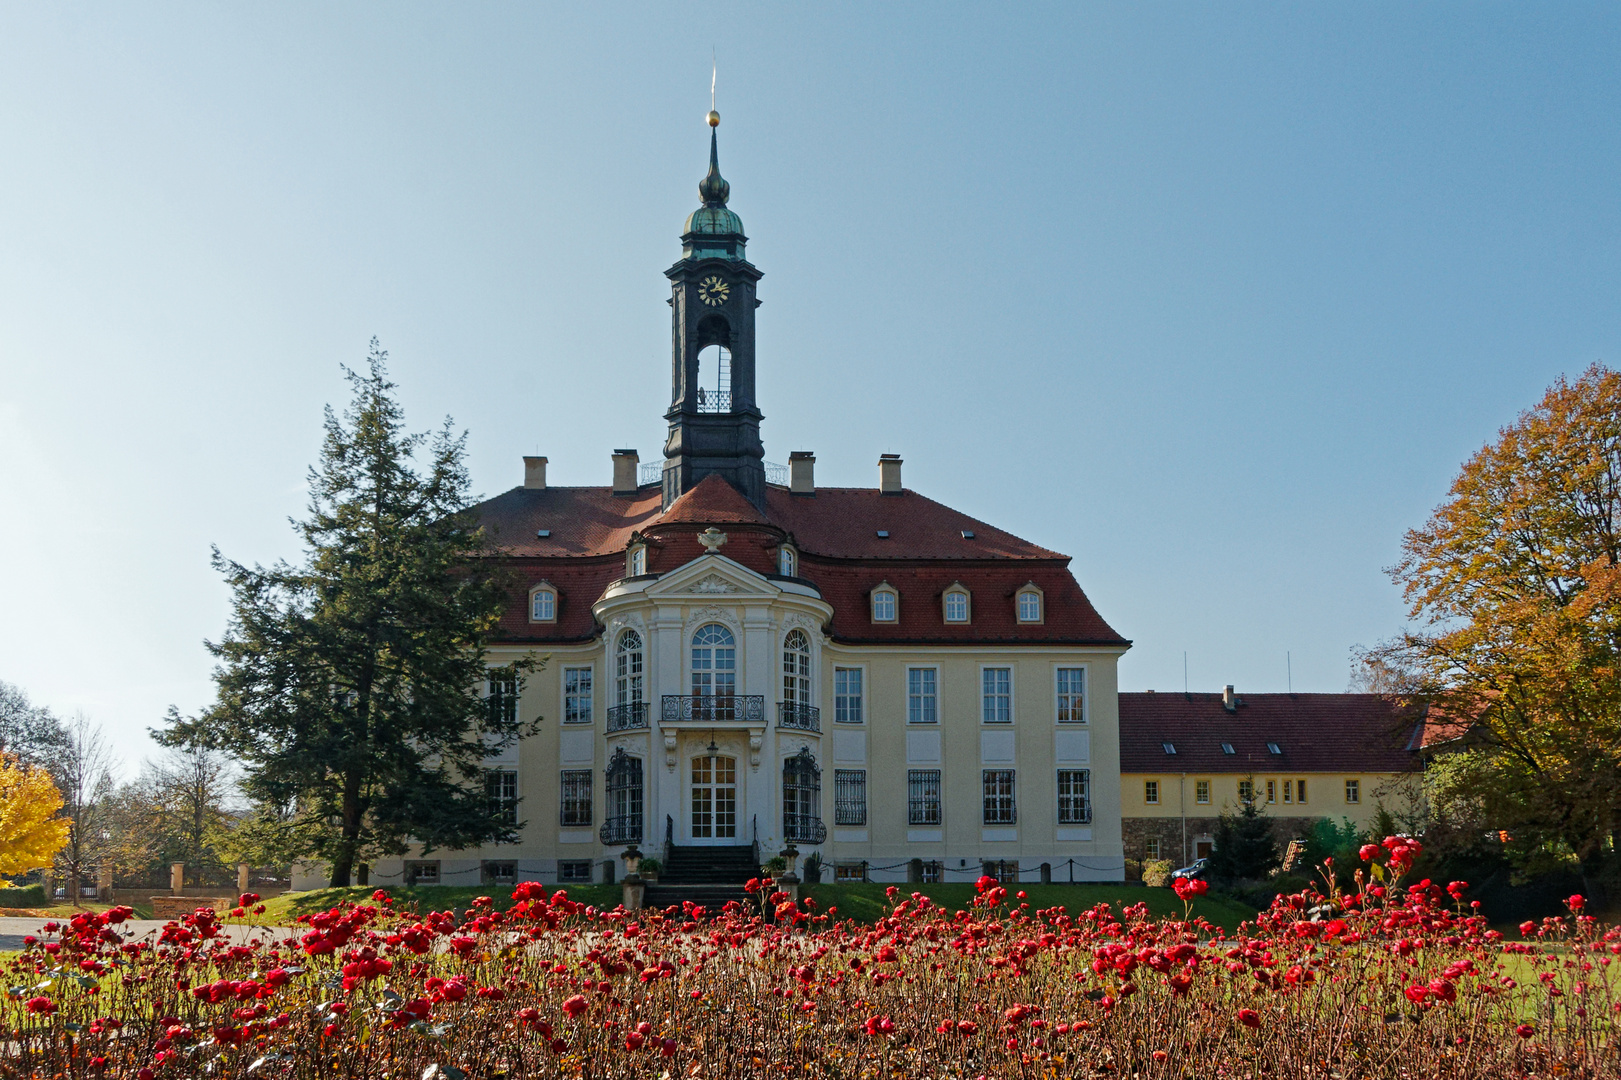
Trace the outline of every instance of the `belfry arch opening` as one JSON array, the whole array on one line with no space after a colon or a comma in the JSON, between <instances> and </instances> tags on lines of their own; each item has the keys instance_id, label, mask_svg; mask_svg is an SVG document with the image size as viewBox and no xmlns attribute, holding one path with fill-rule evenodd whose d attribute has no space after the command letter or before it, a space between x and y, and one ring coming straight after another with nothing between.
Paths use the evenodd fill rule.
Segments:
<instances>
[{"instance_id":1,"label":"belfry arch opening","mask_svg":"<svg viewBox=\"0 0 1621 1080\"><path fill-rule=\"evenodd\" d=\"M722 345L714 344L702 348L699 353L696 399L698 412L727 413L732 412L731 351Z\"/></svg>"}]
</instances>

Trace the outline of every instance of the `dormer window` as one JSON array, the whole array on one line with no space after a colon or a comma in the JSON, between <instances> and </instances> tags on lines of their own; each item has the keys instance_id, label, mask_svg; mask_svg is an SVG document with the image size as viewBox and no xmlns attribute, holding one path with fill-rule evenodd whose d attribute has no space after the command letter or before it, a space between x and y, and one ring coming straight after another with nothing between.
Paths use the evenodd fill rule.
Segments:
<instances>
[{"instance_id":1,"label":"dormer window","mask_svg":"<svg viewBox=\"0 0 1621 1080\"><path fill-rule=\"evenodd\" d=\"M785 545L779 549L779 574L786 577L796 577L798 568L797 559L797 554L792 548Z\"/></svg>"},{"instance_id":2,"label":"dormer window","mask_svg":"<svg viewBox=\"0 0 1621 1080\"><path fill-rule=\"evenodd\" d=\"M895 623L898 617L898 593L885 581L871 592L872 618L873 623Z\"/></svg>"},{"instance_id":3,"label":"dormer window","mask_svg":"<svg viewBox=\"0 0 1621 1080\"><path fill-rule=\"evenodd\" d=\"M970 593L959 583L955 583L945 593L943 599L944 620L948 623L966 623L970 621Z\"/></svg>"},{"instance_id":4,"label":"dormer window","mask_svg":"<svg viewBox=\"0 0 1621 1080\"><path fill-rule=\"evenodd\" d=\"M639 544L629 550L627 562L627 575L633 577L646 574L646 546Z\"/></svg>"},{"instance_id":5,"label":"dormer window","mask_svg":"<svg viewBox=\"0 0 1621 1080\"><path fill-rule=\"evenodd\" d=\"M544 623L551 623L556 621L557 594L555 589L547 583L543 582L532 588L529 595L530 601L529 609L531 622Z\"/></svg>"},{"instance_id":6,"label":"dormer window","mask_svg":"<svg viewBox=\"0 0 1621 1080\"><path fill-rule=\"evenodd\" d=\"M1043 622L1043 594L1039 587L1030 582L1018 591L1016 598L1016 610L1017 622L1021 624L1039 624Z\"/></svg>"}]
</instances>

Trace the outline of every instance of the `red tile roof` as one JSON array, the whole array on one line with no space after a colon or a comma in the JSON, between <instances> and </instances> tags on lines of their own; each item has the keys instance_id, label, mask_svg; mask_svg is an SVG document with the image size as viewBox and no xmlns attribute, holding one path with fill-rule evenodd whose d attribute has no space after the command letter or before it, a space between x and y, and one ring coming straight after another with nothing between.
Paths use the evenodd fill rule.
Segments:
<instances>
[{"instance_id":1,"label":"red tile roof","mask_svg":"<svg viewBox=\"0 0 1621 1080\"><path fill-rule=\"evenodd\" d=\"M1119 693L1121 771L1128 773L1169 773L1398 772L1418 768L1420 759L1408 747L1420 722L1420 710L1405 707L1377 694L1243 694L1234 713L1226 711L1221 694L1166 692ZM1282 755L1270 753L1268 742L1278 744ZM1226 755L1221 744L1230 744L1236 753ZM1175 755L1165 753L1165 742L1175 746Z\"/></svg>"},{"instance_id":2,"label":"red tile roof","mask_svg":"<svg viewBox=\"0 0 1621 1080\"><path fill-rule=\"evenodd\" d=\"M608 488L513 488L476 508L499 551L510 560L526 596L531 585L545 579L559 590L557 623L530 624L522 602L503 619L502 634L510 640L558 641L588 639L596 630L589 608L610 582L624 575L624 551L638 533L649 543L648 571L663 573L704 554L695 536L711 524L729 533L724 555L763 574L776 570L775 549L786 539L800 551L799 576L816 586L834 609L831 630L840 641L871 643L1055 643L1121 646L1130 644L1102 620L1068 570L1069 557L1033 544L909 490L887 495L873 489L821 488L813 495L795 495L781 487L769 487L764 515L720 477L711 474L660 514L661 489L653 484L618 497ZM973 594L970 624L945 624L940 593L959 580ZM885 580L900 594L898 622L876 625L870 619L869 592ZM1031 581L1043 590L1045 619L1040 625L1017 623L1014 591Z\"/></svg>"}]
</instances>

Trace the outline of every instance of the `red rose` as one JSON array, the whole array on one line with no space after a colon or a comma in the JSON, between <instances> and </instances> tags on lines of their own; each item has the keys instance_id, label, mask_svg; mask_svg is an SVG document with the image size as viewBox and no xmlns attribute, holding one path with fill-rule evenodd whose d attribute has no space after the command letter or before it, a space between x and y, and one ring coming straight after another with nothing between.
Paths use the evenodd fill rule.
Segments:
<instances>
[{"instance_id":1,"label":"red rose","mask_svg":"<svg viewBox=\"0 0 1621 1080\"><path fill-rule=\"evenodd\" d=\"M1260 1018L1257 1012L1251 1009L1246 1008L1238 1010L1237 1019L1246 1026L1257 1029L1260 1025Z\"/></svg>"}]
</instances>

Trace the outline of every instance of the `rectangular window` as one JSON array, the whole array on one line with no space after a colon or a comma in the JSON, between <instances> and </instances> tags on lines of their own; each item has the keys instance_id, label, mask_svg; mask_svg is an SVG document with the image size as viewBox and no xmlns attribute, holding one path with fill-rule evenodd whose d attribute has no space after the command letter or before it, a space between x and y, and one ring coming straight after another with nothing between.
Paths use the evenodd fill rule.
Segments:
<instances>
[{"instance_id":1,"label":"rectangular window","mask_svg":"<svg viewBox=\"0 0 1621 1080\"><path fill-rule=\"evenodd\" d=\"M872 594L873 622L896 622L896 594L888 591L879 591Z\"/></svg>"},{"instance_id":2,"label":"rectangular window","mask_svg":"<svg viewBox=\"0 0 1621 1080\"><path fill-rule=\"evenodd\" d=\"M518 701L516 673L510 668L498 668L487 671L487 705L489 725L496 728L516 724Z\"/></svg>"},{"instance_id":3,"label":"rectangular window","mask_svg":"<svg viewBox=\"0 0 1621 1080\"><path fill-rule=\"evenodd\" d=\"M908 686L908 723L934 724L938 722L937 699L937 670L933 668L908 668L907 672Z\"/></svg>"},{"instance_id":4,"label":"rectangular window","mask_svg":"<svg viewBox=\"0 0 1621 1080\"><path fill-rule=\"evenodd\" d=\"M1149 860L1159 860L1161 857L1161 841L1157 838L1149 838L1145 840L1144 850L1145 852L1145 858Z\"/></svg>"},{"instance_id":5,"label":"rectangular window","mask_svg":"<svg viewBox=\"0 0 1621 1080\"><path fill-rule=\"evenodd\" d=\"M1306 779L1300 779L1296 781L1296 798L1298 803L1305 804L1307 800L1306 793Z\"/></svg>"},{"instance_id":6,"label":"rectangular window","mask_svg":"<svg viewBox=\"0 0 1621 1080\"><path fill-rule=\"evenodd\" d=\"M1058 792L1058 824L1089 824L1091 820L1089 797L1089 770L1059 770L1057 774Z\"/></svg>"},{"instance_id":7,"label":"rectangular window","mask_svg":"<svg viewBox=\"0 0 1621 1080\"><path fill-rule=\"evenodd\" d=\"M1026 590L1018 595L1018 618L1020 622L1032 623L1041 621L1040 595Z\"/></svg>"},{"instance_id":8,"label":"rectangular window","mask_svg":"<svg viewBox=\"0 0 1621 1080\"><path fill-rule=\"evenodd\" d=\"M1205 804L1210 803L1210 799L1211 785L1209 780L1197 780L1195 784L1196 796L1196 803Z\"/></svg>"},{"instance_id":9,"label":"rectangular window","mask_svg":"<svg viewBox=\"0 0 1621 1080\"><path fill-rule=\"evenodd\" d=\"M589 667L564 667L565 694L563 723L568 724L590 724L593 719L593 669Z\"/></svg>"},{"instance_id":10,"label":"rectangular window","mask_svg":"<svg viewBox=\"0 0 1621 1080\"><path fill-rule=\"evenodd\" d=\"M1266 803L1271 804L1275 804L1277 800L1276 783L1273 779L1265 781Z\"/></svg>"},{"instance_id":11,"label":"rectangular window","mask_svg":"<svg viewBox=\"0 0 1621 1080\"><path fill-rule=\"evenodd\" d=\"M965 622L968 618L968 596L960 592L952 592L945 595L945 618L947 622Z\"/></svg>"},{"instance_id":12,"label":"rectangular window","mask_svg":"<svg viewBox=\"0 0 1621 1080\"><path fill-rule=\"evenodd\" d=\"M1009 825L1017 823L1014 791L1014 770L983 770L983 821L985 825Z\"/></svg>"},{"instance_id":13,"label":"rectangular window","mask_svg":"<svg viewBox=\"0 0 1621 1080\"><path fill-rule=\"evenodd\" d=\"M863 882L866 878L866 867L864 863L842 863L836 865L834 869L834 882Z\"/></svg>"},{"instance_id":14,"label":"rectangular window","mask_svg":"<svg viewBox=\"0 0 1621 1080\"><path fill-rule=\"evenodd\" d=\"M983 722L989 724L1004 724L1012 722L1011 707L1011 668L983 668L982 675L983 709L982 714Z\"/></svg>"},{"instance_id":15,"label":"rectangular window","mask_svg":"<svg viewBox=\"0 0 1621 1080\"><path fill-rule=\"evenodd\" d=\"M482 884L510 885L516 883L516 863L512 861L484 861L482 865Z\"/></svg>"},{"instance_id":16,"label":"rectangular window","mask_svg":"<svg viewBox=\"0 0 1621 1080\"><path fill-rule=\"evenodd\" d=\"M532 600L531 621L542 622L550 622L555 620L555 593L547 589L542 589L532 593Z\"/></svg>"},{"instance_id":17,"label":"rectangular window","mask_svg":"<svg viewBox=\"0 0 1621 1080\"><path fill-rule=\"evenodd\" d=\"M1282 781L1283 799L1284 804L1292 804L1294 800L1294 784L1292 780L1286 779Z\"/></svg>"},{"instance_id":18,"label":"rectangular window","mask_svg":"<svg viewBox=\"0 0 1621 1080\"><path fill-rule=\"evenodd\" d=\"M1001 884L1017 884L1019 880L1020 866L1018 860L998 860L986 863L984 869Z\"/></svg>"},{"instance_id":19,"label":"rectangular window","mask_svg":"<svg viewBox=\"0 0 1621 1080\"><path fill-rule=\"evenodd\" d=\"M1085 723L1084 700L1084 688L1085 668L1057 668L1056 673L1057 713L1057 723Z\"/></svg>"},{"instance_id":20,"label":"rectangular window","mask_svg":"<svg viewBox=\"0 0 1621 1080\"><path fill-rule=\"evenodd\" d=\"M436 885L440 883L440 864L438 860L407 862L404 868L404 874L407 884L414 885Z\"/></svg>"},{"instance_id":21,"label":"rectangular window","mask_svg":"<svg viewBox=\"0 0 1621 1080\"><path fill-rule=\"evenodd\" d=\"M863 671L859 668L835 668L835 720L839 723L863 723Z\"/></svg>"},{"instance_id":22,"label":"rectangular window","mask_svg":"<svg viewBox=\"0 0 1621 1080\"><path fill-rule=\"evenodd\" d=\"M796 575L796 560L793 550L786 548L782 548L779 553L779 573L783 576L792 577Z\"/></svg>"},{"instance_id":23,"label":"rectangular window","mask_svg":"<svg viewBox=\"0 0 1621 1080\"><path fill-rule=\"evenodd\" d=\"M1145 802L1149 804L1159 804L1159 781L1145 781Z\"/></svg>"},{"instance_id":24,"label":"rectangular window","mask_svg":"<svg viewBox=\"0 0 1621 1080\"><path fill-rule=\"evenodd\" d=\"M922 864L920 877L922 883L940 883L944 880L943 876L944 868L943 863L937 860L925 860Z\"/></svg>"},{"instance_id":25,"label":"rectangular window","mask_svg":"<svg viewBox=\"0 0 1621 1080\"><path fill-rule=\"evenodd\" d=\"M492 812L502 824L514 827L517 823L518 792L517 787L517 772L513 770L489 770L486 774L486 790L490 808Z\"/></svg>"},{"instance_id":26,"label":"rectangular window","mask_svg":"<svg viewBox=\"0 0 1621 1080\"><path fill-rule=\"evenodd\" d=\"M1351 779L1345 780L1345 801L1349 804L1358 804L1360 801L1360 785L1359 780Z\"/></svg>"},{"instance_id":27,"label":"rectangular window","mask_svg":"<svg viewBox=\"0 0 1621 1080\"><path fill-rule=\"evenodd\" d=\"M939 825L941 821L941 770L931 770L913 769L908 771L908 824L916 826Z\"/></svg>"},{"instance_id":28,"label":"rectangular window","mask_svg":"<svg viewBox=\"0 0 1621 1080\"><path fill-rule=\"evenodd\" d=\"M589 883L592 878L592 863L588 860L559 860L558 865L558 881L572 883Z\"/></svg>"},{"instance_id":29,"label":"rectangular window","mask_svg":"<svg viewBox=\"0 0 1621 1080\"><path fill-rule=\"evenodd\" d=\"M863 826L867 824L866 769L835 769L835 824L842 826Z\"/></svg>"},{"instance_id":30,"label":"rectangular window","mask_svg":"<svg viewBox=\"0 0 1621 1080\"><path fill-rule=\"evenodd\" d=\"M561 774L562 786L560 824L564 827L588 826L592 824L592 770L563 770Z\"/></svg>"},{"instance_id":31,"label":"rectangular window","mask_svg":"<svg viewBox=\"0 0 1621 1080\"><path fill-rule=\"evenodd\" d=\"M1241 801L1247 803L1254 801L1254 789L1253 782L1249 780L1243 780L1238 782L1238 793Z\"/></svg>"},{"instance_id":32,"label":"rectangular window","mask_svg":"<svg viewBox=\"0 0 1621 1080\"><path fill-rule=\"evenodd\" d=\"M638 547L632 550L630 557L630 576L638 576L646 574L646 548Z\"/></svg>"}]
</instances>

